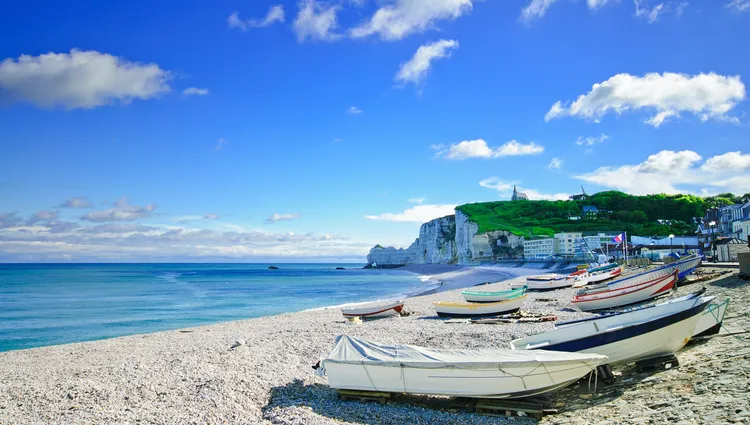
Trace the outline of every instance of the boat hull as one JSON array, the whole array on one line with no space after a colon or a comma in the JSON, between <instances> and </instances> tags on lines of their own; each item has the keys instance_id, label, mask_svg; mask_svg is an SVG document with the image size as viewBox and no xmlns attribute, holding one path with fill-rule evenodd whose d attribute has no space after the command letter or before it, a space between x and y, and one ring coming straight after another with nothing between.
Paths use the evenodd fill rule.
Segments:
<instances>
[{"instance_id":1,"label":"boat hull","mask_svg":"<svg viewBox=\"0 0 750 425\"><path fill-rule=\"evenodd\" d=\"M704 311L713 297L685 301L681 304L668 302L664 304L596 319L585 320L562 327L552 331L513 341L510 345L515 349L538 349L571 352L603 354L609 358L607 363L613 365L629 363L634 361L671 354L682 348L690 339Z\"/></svg>"},{"instance_id":2,"label":"boat hull","mask_svg":"<svg viewBox=\"0 0 750 425\"><path fill-rule=\"evenodd\" d=\"M359 317L365 319L389 317L401 315L404 305L403 301L399 301L394 303L359 307L345 308L342 309L342 315L347 318Z\"/></svg>"},{"instance_id":3,"label":"boat hull","mask_svg":"<svg viewBox=\"0 0 750 425\"><path fill-rule=\"evenodd\" d=\"M718 303L711 303L703 313L696 326L693 337L694 338L718 334L720 332L729 302L729 298L726 299Z\"/></svg>"},{"instance_id":4,"label":"boat hull","mask_svg":"<svg viewBox=\"0 0 750 425\"><path fill-rule=\"evenodd\" d=\"M433 305L439 317L484 317L495 316L515 312L519 310L527 298L527 295L522 295L510 299L494 303L458 303L434 302Z\"/></svg>"},{"instance_id":5,"label":"boat hull","mask_svg":"<svg viewBox=\"0 0 750 425\"><path fill-rule=\"evenodd\" d=\"M572 303L583 311L592 311L609 309L626 306L642 302L668 294L675 287L677 273L675 272L671 275L628 287L584 294L575 296Z\"/></svg>"},{"instance_id":6,"label":"boat hull","mask_svg":"<svg viewBox=\"0 0 750 425\"><path fill-rule=\"evenodd\" d=\"M523 295L525 292L525 287L520 287L520 288L509 290L511 291L493 292L469 291L463 291L462 294L463 298L468 302L477 303L488 303L499 302Z\"/></svg>"},{"instance_id":7,"label":"boat hull","mask_svg":"<svg viewBox=\"0 0 750 425\"><path fill-rule=\"evenodd\" d=\"M523 286L527 286L527 291L547 291L559 289L573 286L577 279L571 278L560 278L558 279L544 281L528 280L524 282L515 283L511 284L511 288L518 288Z\"/></svg>"},{"instance_id":8,"label":"boat hull","mask_svg":"<svg viewBox=\"0 0 750 425\"><path fill-rule=\"evenodd\" d=\"M325 366L329 384L332 388L354 390L481 398L517 398L543 394L571 384L590 372L593 367L585 364L569 365L545 364L532 373L532 367L516 368L501 370L496 366L483 369L427 369L373 365L326 363Z\"/></svg>"}]
</instances>

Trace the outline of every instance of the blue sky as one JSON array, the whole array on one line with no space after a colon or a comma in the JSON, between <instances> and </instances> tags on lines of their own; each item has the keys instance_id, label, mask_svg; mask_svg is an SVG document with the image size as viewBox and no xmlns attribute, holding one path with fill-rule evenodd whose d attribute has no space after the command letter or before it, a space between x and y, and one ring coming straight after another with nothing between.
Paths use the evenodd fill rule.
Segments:
<instances>
[{"instance_id":1,"label":"blue sky","mask_svg":"<svg viewBox=\"0 0 750 425\"><path fill-rule=\"evenodd\" d=\"M170 261L361 260L374 243L406 246L416 237L420 222L448 213L455 204L508 198L515 183L533 199L564 198L584 185L589 192L614 189L635 193L684 192L710 194L725 191L750 192L747 83L750 78L750 2L746 0L697 1L557 0L473 0L317 1L290 1L156 2L134 1L51 3L43 7L9 2L0 16L0 206L0 261Z\"/></svg>"}]
</instances>

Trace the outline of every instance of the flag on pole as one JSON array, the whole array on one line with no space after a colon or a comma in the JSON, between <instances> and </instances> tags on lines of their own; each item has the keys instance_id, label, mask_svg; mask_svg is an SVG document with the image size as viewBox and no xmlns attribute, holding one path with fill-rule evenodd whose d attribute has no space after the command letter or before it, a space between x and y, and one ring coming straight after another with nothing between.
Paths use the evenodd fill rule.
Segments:
<instances>
[{"instance_id":1,"label":"flag on pole","mask_svg":"<svg viewBox=\"0 0 750 425\"><path fill-rule=\"evenodd\" d=\"M612 242L619 244L620 243L624 240L624 233L622 233L612 238Z\"/></svg>"}]
</instances>

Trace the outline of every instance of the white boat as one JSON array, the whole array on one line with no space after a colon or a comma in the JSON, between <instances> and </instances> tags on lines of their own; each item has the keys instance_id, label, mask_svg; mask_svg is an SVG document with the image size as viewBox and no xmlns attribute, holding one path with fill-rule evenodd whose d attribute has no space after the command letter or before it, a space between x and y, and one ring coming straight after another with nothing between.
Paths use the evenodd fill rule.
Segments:
<instances>
[{"instance_id":1,"label":"white boat","mask_svg":"<svg viewBox=\"0 0 750 425\"><path fill-rule=\"evenodd\" d=\"M598 272L590 273L587 276L587 284L598 283L610 279L614 278L618 276L622 273L622 267L617 267L611 269Z\"/></svg>"},{"instance_id":2,"label":"white boat","mask_svg":"<svg viewBox=\"0 0 750 425\"><path fill-rule=\"evenodd\" d=\"M570 287L579 282L585 282L585 277L582 275L578 275L574 276L567 276L565 277L547 280L528 280L525 282L515 282L511 284L511 288L514 289L520 288L526 286L528 291L548 291L563 288Z\"/></svg>"},{"instance_id":3,"label":"white boat","mask_svg":"<svg viewBox=\"0 0 750 425\"><path fill-rule=\"evenodd\" d=\"M730 299L727 298L720 302L712 302L703 313L697 324L692 337L702 337L716 334L720 332Z\"/></svg>"},{"instance_id":4,"label":"white boat","mask_svg":"<svg viewBox=\"0 0 750 425\"><path fill-rule=\"evenodd\" d=\"M479 317L494 316L517 311L519 310L527 298L526 294L498 302L486 303L436 302L432 303L438 315L442 317Z\"/></svg>"},{"instance_id":5,"label":"white boat","mask_svg":"<svg viewBox=\"0 0 750 425\"><path fill-rule=\"evenodd\" d=\"M672 275L676 269L678 272L678 280L683 278L693 271L700 262L700 257L696 255L691 255L666 265L640 273L632 275L609 282L597 285L590 285L580 290L578 293L581 294L588 292L595 292L605 288L608 290L614 289L618 289L635 285L654 280L657 278Z\"/></svg>"},{"instance_id":6,"label":"white boat","mask_svg":"<svg viewBox=\"0 0 750 425\"><path fill-rule=\"evenodd\" d=\"M327 376L331 388L351 390L487 398L516 398L546 393L573 383L588 374L608 358L602 355L539 351L516 351L492 348L472 350L464 349L434 349L408 345L384 345L343 335L338 337L332 352L322 361L316 371L319 376Z\"/></svg>"},{"instance_id":7,"label":"white boat","mask_svg":"<svg viewBox=\"0 0 750 425\"><path fill-rule=\"evenodd\" d=\"M480 303L486 303L497 302L524 295L526 291L526 285L518 288L505 291L499 291L491 292L487 291L465 290L461 292L462 295L467 302Z\"/></svg>"},{"instance_id":8,"label":"white boat","mask_svg":"<svg viewBox=\"0 0 750 425\"><path fill-rule=\"evenodd\" d=\"M678 272L674 270L671 275L655 278L649 281L639 283L631 286L611 289L607 286L591 291L575 295L571 302L576 306L583 311L591 311L609 309L635 304L666 295L673 289L677 281Z\"/></svg>"},{"instance_id":9,"label":"white boat","mask_svg":"<svg viewBox=\"0 0 750 425\"><path fill-rule=\"evenodd\" d=\"M341 311L344 317L350 318L355 317L359 317L364 319L388 317L391 316L399 316L404 306L404 301L398 300L393 302L357 306L342 308Z\"/></svg>"},{"instance_id":10,"label":"white boat","mask_svg":"<svg viewBox=\"0 0 750 425\"><path fill-rule=\"evenodd\" d=\"M511 341L512 349L527 350L542 349L546 350L604 354L610 359L606 363L614 365L627 363L653 357L657 357L674 353L684 346L691 337L706 308L715 297L705 297L690 295L663 303L632 309L628 311L565 323L557 325L555 330Z\"/></svg>"}]
</instances>

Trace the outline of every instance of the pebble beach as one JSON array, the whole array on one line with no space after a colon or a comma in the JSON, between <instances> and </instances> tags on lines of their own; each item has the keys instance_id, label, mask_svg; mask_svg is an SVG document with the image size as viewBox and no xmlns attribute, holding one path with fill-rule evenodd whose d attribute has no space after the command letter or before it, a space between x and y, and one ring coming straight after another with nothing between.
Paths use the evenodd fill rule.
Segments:
<instances>
[{"instance_id":1,"label":"pebble beach","mask_svg":"<svg viewBox=\"0 0 750 425\"><path fill-rule=\"evenodd\" d=\"M338 308L320 309L193 328L0 353L0 424L443 424L478 424L533 423L530 419L496 417L438 411L399 400L385 404L338 401L337 393L328 387L325 379L314 375L311 366L330 352L336 336L343 334L385 343L401 343L443 348L509 347L510 340L553 328L552 323L488 325L464 322L448 323L434 315L433 300L461 301L460 289L407 299L405 316L369 321L353 326L343 319ZM614 385L580 383L553 394L554 402L560 413L543 418L542 424L750 424L750 334L737 334L691 343L677 354L681 366L664 371L637 374L632 365L614 369L618 377ZM713 280L680 287L674 297L706 287L708 294L731 298L725 325L730 331L746 330L750 305L750 286L733 272ZM589 316L572 307L573 288L541 293L530 293L523 310L535 313L553 314L563 321ZM462 273L424 267L417 271L452 286L470 286L488 281L492 272ZM484 286L481 290L504 290L516 279Z\"/></svg>"}]
</instances>

